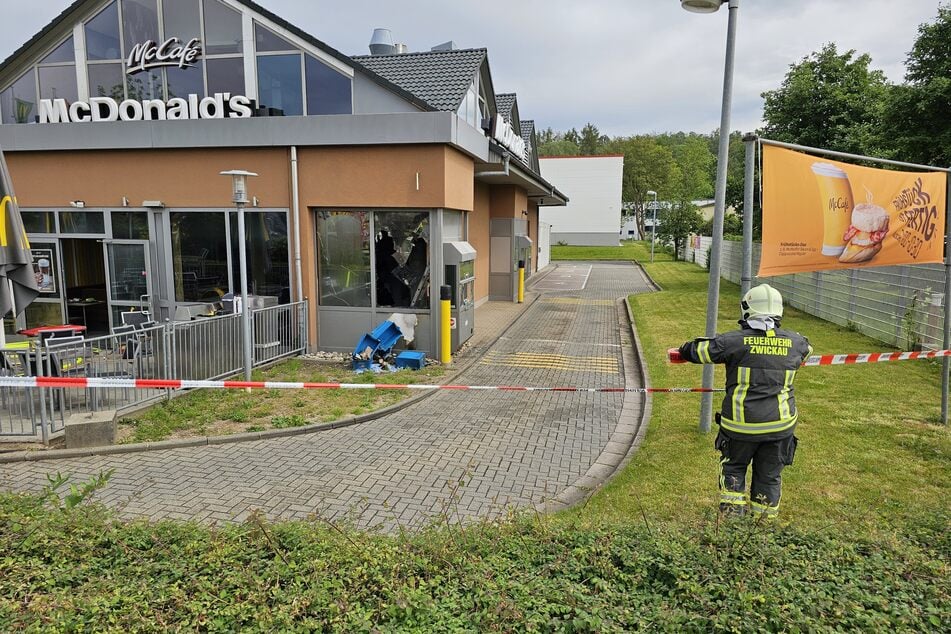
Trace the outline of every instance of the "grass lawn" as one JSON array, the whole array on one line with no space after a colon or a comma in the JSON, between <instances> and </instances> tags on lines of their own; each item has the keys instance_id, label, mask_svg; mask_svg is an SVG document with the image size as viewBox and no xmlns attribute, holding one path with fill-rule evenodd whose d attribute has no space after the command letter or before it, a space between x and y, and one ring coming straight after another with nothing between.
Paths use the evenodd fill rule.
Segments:
<instances>
[{"instance_id":1,"label":"grass lawn","mask_svg":"<svg viewBox=\"0 0 951 634\"><path fill-rule=\"evenodd\" d=\"M551 245L551 257L552 261L563 260L628 260L649 261L650 247L649 242L633 241L622 241L621 247L565 246ZM658 244L655 248L655 261L669 261L674 258Z\"/></svg>"},{"instance_id":2,"label":"grass lawn","mask_svg":"<svg viewBox=\"0 0 951 634\"><path fill-rule=\"evenodd\" d=\"M796 396L801 418L797 431L800 442L794 465L785 470L781 518L806 527L836 526L875 530L901 525L907 519L947 508L951 486L951 432L938 423L940 404L940 362L909 361L864 365L802 368L796 379ZM588 518L624 520L645 513L656 519L692 519L715 506L717 466L712 434L698 434L699 395L656 394L647 438L627 469L582 509L571 512ZM645 267L665 291L629 297L654 387L700 385L701 366L667 364L665 350L704 332L707 273L691 263L659 262ZM817 354L891 350L880 342L787 307L783 326L807 335ZM722 282L717 329L722 332L736 327L740 287ZM643 245L632 245L635 257L643 262ZM723 385L723 367L717 366L717 386ZM714 405L717 409L722 395L714 394Z\"/></svg>"},{"instance_id":3,"label":"grass lawn","mask_svg":"<svg viewBox=\"0 0 951 634\"><path fill-rule=\"evenodd\" d=\"M167 439L229 434L299 426L337 420L350 415L360 415L392 405L411 396L409 390L288 390L273 389L248 392L241 390L197 390L125 418L119 422L119 438L121 443L148 442ZM429 382L445 373L441 366L429 366L419 371L403 370L393 373L355 375L348 364L320 362L292 359L263 370L255 370L251 378L255 381L283 381L412 384Z\"/></svg>"}]
</instances>

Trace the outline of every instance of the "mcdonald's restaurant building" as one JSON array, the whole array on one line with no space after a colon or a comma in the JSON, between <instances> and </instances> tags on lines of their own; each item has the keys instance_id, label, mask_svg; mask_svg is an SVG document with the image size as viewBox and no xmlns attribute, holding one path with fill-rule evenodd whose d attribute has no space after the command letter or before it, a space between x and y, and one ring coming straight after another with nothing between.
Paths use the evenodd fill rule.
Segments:
<instances>
[{"instance_id":1,"label":"mcdonald's restaurant building","mask_svg":"<svg viewBox=\"0 0 951 634\"><path fill-rule=\"evenodd\" d=\"M313 349L351 351L361 336L395 312L417 316L417 348L435 353L438 334L439 285L450 284L457 317L454 348L472 335L475 306L486 301L514 301L519 259L526 262L528 276L536 270L540 206L565 205L567 198L539 174L533 122L520 119L516 95L495 93L485 49L458 50L451 42L423 52L407 52L383 30L375 32L370 55L348 57L249 0L78 0L0 65L0 138L29 237L41 295L8 330L47 324L83 323L91 334L118 326L120 313L135 308L152 310L158 319L184 320L203 314L229 292L239 292L239 250L245 250L252 306L308 301L310 342ZM231 180L221 171L250 170L245 243L238 244Z\"/></svg>"}]
</instances>

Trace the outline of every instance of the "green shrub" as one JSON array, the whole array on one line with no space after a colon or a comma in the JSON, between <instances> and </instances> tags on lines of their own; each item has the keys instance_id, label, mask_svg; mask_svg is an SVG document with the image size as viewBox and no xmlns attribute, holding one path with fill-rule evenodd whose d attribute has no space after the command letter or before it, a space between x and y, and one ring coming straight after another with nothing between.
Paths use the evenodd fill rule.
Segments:
<instances>
[{"instance_id":1,"label":"green shrub","mask_svg":"<svg viewBox=\"0 0 951 634\"><path fill-rule=\"evenodd\" d=\"M84 504L65 512L50 507L41 496L4 495L0 505L0 631L170 630L237 631L556 631L572 632L673 631L936 631L950 612L947 513L878 539L855 536L837 526L811 533L741 521L735 523L586 525L526 518L463 527L444 525L394 537L363 533L324 521L269 523L256 514L243 524L211 528L192 523L119 522L99 506Z\"/></svg>"}]
</instances>

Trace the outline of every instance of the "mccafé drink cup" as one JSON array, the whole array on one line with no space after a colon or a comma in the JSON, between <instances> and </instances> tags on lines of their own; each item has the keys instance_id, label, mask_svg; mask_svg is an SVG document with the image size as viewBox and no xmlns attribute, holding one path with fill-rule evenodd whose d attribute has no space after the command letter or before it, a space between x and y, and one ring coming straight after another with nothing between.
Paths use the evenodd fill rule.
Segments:
<instances>
[{"instance_id":1,"label":"mccaf\u00e9 drink cup","mask_svg":"<svg viewBox=\"0 0 951 634\"><path fill-rule=\"evenodd\" d=\"M822 207L824 229L823 238L822 255L827 256L838 257L845 249L844 235L849 227L853 205L853 197L848 175L841 169L831 164L818 162L812 164L811 168L818 182Z\"/></svg>"}]
</instances>

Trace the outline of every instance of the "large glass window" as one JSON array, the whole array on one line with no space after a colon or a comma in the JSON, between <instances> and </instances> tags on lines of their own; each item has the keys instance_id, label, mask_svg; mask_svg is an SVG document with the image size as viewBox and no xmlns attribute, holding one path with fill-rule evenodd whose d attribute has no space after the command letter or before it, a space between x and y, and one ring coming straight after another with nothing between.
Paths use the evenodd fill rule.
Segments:
<instances>
[{"instance_id":1,"label":"large glass window","mask_svg":"<svg viewBox=\"0 0 951 634\"><path fill-rule=\"evenodd\" d=\"M37 233L52 234L56 233L54 214L53 212L31 212L21 211L21 217L23 222L24 228L27 233Z\"/></svg>"},{"instance_id":2,"label":"large glass window","mask_svg":"<svg viewBox=\"0 0 951 634\"><path fill-rule=\"evenodd\" d=\"M194 38L201 39L200 30L200 12L198 0L163 0L163 10L164 38L178 37L184 44Z\"/></svg>"},{"instance_id":3,"label":"large glass window","mask_svg":"<svg viewBox=\"0 0 951 634\"><path fill-rule=\"evenodd\" d=\"M146 212L112 212L111 217L113 238L118 239L149 239L148 217Z\"/></svg>"},{"instance_id":4,"label":"large glass window","mask_svg":"<svg viewBox=\"0 0 951 634\"><path fill-rule=\"evenodd\" d=\"M233 94L244 95L245 91L244 64L243 57L207 59L206 63L209 94L229 92Z\"/></svg>"},{"instance_id":5,"label":"large glass window","mask_svg":"<svg viewBox=\"0 0 951 634\"><path fill-rule=\"evenodd\" d=\"M157 68L126 76L127 80L127 90L128 98L136 100L155 99L164 100L163 73L163 69Z\"/></svg>"},{"instance_id":6,"label":"large glass window","mask_svg":"<svg viewBox=\"0 0 951 634\"><path fill-rule=\"evenodd\" d=\"M228 260L228 243L226 237L225 214L220 212L172 212L171 216L171 241L176 301L218 301L220 297L229 291Z\"/></svg>"},{"instance_id":7,"label":"large glass window","mask_svg":"<svg viewBox=\"0 0 951 634\"><path fill-rule=\"evenodd\" d=\"M371 307L370 244L370 214L366 212L332 211L317 211L317 232L319 263L319 283L320 305L327 306Z\"/></svg>"},{"instance_id":8,"label":"large glass window","mask_svg":"<svg viewBox=\"0 0 951 634\"><path fill-rule=\"evenodd\" d=\"M277 298L280 303L290 303L290 280L289 275L287 214L283 212L250 212L245 212L245 238L249 294L257 296L269 296ZM231 212L232 278L237 291L240 284L240 256L239 251L237 214Z\"/></svg>"},{"instance_id":9,"label":"large glass window","mask_svg":"<svg viewBox=\"0 0 951 634\"><path fill-rule=\"evenodd\" d=\"M257 23L254 24L255 40L255 48L258 53L263 52L275 52L294 51L298 49L295 46L273 32Z\"/></svg>"},{"instance_id":10,"label":"large glass window","mask_svg":"<svg viewBox=\"0 0 951 634\"><path fill-rule=\"evenodd\" d=\"M290 55L266 55L258 56L257 62L260 106L280 110L286 116L298 116L303 114L302 78L301 73L301 57L298 53Z\"/></svg>"},{"instance_id":11,"label":"large glass window","mask_svg":"<svg viewBox=\"0 0 951 634\"><path fill-rule=\"evenodd\" d=\"M143 44L147 41L159 42L157 0L122 0L122 18L126 55L138 44Z\"/></svg>"},{"instance_id":12,"label":"large glass window","mask_svg":"<svg viewBox=\"0 0 951 634\"><path fill-rule=\"evenodd\" d=\"M42 66L38 67L40 95L40 99L64 99L71 103L78 100L78 94L75 65L68 65L64 66Z\"/></svg>"},{"instance_id":13,"label":"large glass window","mask_svg":"<svg viewBox=\"0 0 951 634\"><path fill-rule=\"evenodd\" d=\"M91 97L109 97L121 101L124 97L124 81L122 67L118 62L114 64L92 64L88 65L89 91Z\"/></svg>"},{"instance_id":14,"label":"large glass window","mask_svg":"<svg viewBox=\"0 0 951 634\"><path fill-rule=\"evenodd\" d=\"M4 124L33 122L37 116L36 101L35 71L31 70L22 76L15 83L0 94L0 111L2 111L2 120Z\"/></svg>"},{"instance_id":15,"label":"large glass window","mask_svg":"<svg viewBox=\"0 0 951 634\"><path fill-rule=\"evenodd\" d=\"M184 98L191 94L196 94L201 97L205 96L203 66L205 65L199 59L194 67L181 69L177 67L166 67L166 72L169 98L177 97Z\"/></svg>"},{"instance_id":16,"label":"large glass window","mask_svg":"<svg viewBox=\"0 0 951 634\"><path fill-rule=\"evenodd\" d=\"M307 93L307 110L309 115L340 114L352 114L351 79L309 55L305 55L305 62Z\"/></svg>"},{"instance_id":17,"label":"large glass window","mask_svg":"<svg viewBox=\"0 0 951 634\"><path fill-rule=\"evenodd\" d=\"M204 0L205 48L205 54L210 55L236 53L243 53L242 19L239 13L225 6L216 0Z\"/></svg>"},{"instance_id":18,"label":"large glass window","mask_svg":"<svg viewBox=\"0 0 951 634\"><path fill-rule=\"evenodd\" d=\"M117 3L114 2L85 24L85 32L87 59L92 60L113 60L122 58L119 36L119 20Z\"/></svg>"},{"instance_id":19,"label":"large glass window","mask_svg":"<svg viewBox=\"0 0 951 634\"><path fill-rule=\"evenodd\" d=\"M65 212L60 212L60 232L65 233L90 234L105 234L105 228L103 212L90 212L86 211L72 212Z\"/></svg>"},{"instance_id":20,"label":"large glass window","mask_svg":"<svg viewBox=\"0 0 951 634\"><path fill-rule=\"evenodd\" d=\"M430 304L429 235L429 212L395 212L376 212L374 216L375 230L375 263L376 305L382 307L428 308Z\"/></svg>"},{"instance_id":21,"label":"large glass window","mask_svg":"<svg viewBox=\"0 0 951 634\"><path fill-rule=\"evenodd\" d=\"M71 36L43 59L39 64L65 63L75 62L74 42Z\"/></svg>"}]
</instances>

